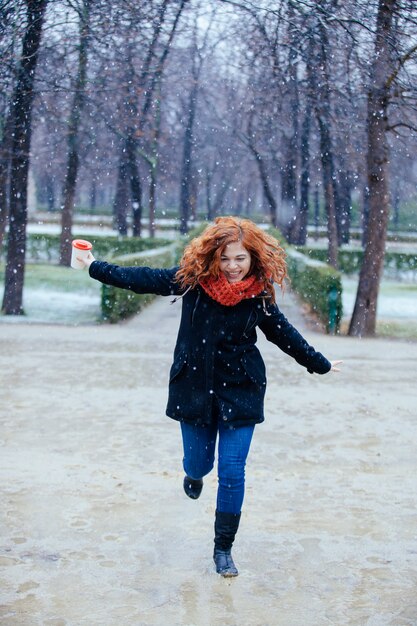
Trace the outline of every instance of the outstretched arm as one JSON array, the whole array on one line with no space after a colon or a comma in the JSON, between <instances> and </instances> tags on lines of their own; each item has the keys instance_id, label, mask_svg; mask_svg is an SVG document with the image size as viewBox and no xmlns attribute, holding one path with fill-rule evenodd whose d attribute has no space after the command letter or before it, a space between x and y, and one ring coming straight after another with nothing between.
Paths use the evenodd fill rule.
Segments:
<instances>
[{"instance_id":1,"label":"outstretched arm","mask_svg":"<svg viewBox=\"0 0 417 626\"><path fill-rule=\"evenodd\" d=\"M182 291L175 279L177 268L165 269L157 269L146 267L126 267L95 260L94 256L90 252L85 259L79 258L89 270L89 273L91 277L105 284L133 291L139 294L153 293L154 294L167 296L180 294Z\"/></svg>"},{"instance_id":2,"label":"outstretched arm","mask_svg":"<svg viewBox=\"0 0 417 626\"><path fill-rule=\"evenodd\" d=\"M324 355L314 349L288 320L279 309L277 305L272 305L268 307L268 313L259 325L260 328L264 333L267 339L276 345L287 354L291 356L301 365L307 368L310 373L324 374L330 371L340 372L338 366L342 361L330 362Z\"/></svg>"}]
</instances>

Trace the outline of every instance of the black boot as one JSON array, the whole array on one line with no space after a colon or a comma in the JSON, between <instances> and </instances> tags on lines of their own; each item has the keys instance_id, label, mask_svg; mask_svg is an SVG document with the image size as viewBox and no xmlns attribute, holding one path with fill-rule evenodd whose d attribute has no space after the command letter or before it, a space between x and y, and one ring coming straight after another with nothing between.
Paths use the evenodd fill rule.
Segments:
<instances>
[{"instance_id":1,"label":"black boot","mask_svg":"<svg viewBox=\"0 0 417 626\"><path fill-rule=\"evenodd\" d=\"M183 485L186 495L192 499L198 499L202 491L203 485L203 479L193 479L187 476L184 477Z\"/></svg>"},{"instance_id":2,"label":"black boot","mask_svg":"<svg viewBox=\"0 0 417 626\"><path fill-rule=\"evenodd\" d=\"M225 577L233 577L238 575L238 571L234 563L231 553L231 549L239 526L240 518L240 514L227 513L216 511L215 522L215 533L214 544L215 544L213 557L216 567L216 572Z\"/></svg>"}]
</instances>

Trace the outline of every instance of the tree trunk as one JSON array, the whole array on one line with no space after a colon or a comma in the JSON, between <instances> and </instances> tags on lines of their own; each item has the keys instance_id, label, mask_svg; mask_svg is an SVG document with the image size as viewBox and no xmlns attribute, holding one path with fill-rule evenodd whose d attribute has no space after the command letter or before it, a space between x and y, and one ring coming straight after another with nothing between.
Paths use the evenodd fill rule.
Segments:
<instances>
[{"instance_id":1,"label":"tree trunk","mask_svg":"<svg viewBox=\"0 0 417 626\"><path fill-rule=\"evenodd\" d=\"M53 178L51 174L47 173L45 177L45 188L46 196L47 210L52 213L55 209L55 189L54 182Z\"/></svg>"},{"instance_id":2,"label":"tree trunk","mask_svg":"<svg viewBox=\"0 0 417 626\"><path fill-rule=\"evenodd\" d=\"M211 188L212 174L208 166L206 173L206 183L205 187L206 193L206 217L207 221L212 221L213 217L212 200L212 190Z\"/></svg>"},{"instance_id":3,"label":"tree trunk","mask_svg":"<svg viewBox=\"0 0 417 626\"><path fill-rule=\"evenodd\" d=\"M156 166L150 166L150 175L149 198L149 234L150 238L154 238L156 233L155 214L156 216Z\"/></svg>"},{"instance_id":4,"label":"tree trunk","mask_svg":"<svg viewBox=\"0 0 417 626\"><path fill-rule=\"evenodd\" d=\"M272 226L276 227L278 226L277 213L277 203L271 188L265 164L261 154L260 154L251 141L251 136L249 133L249 147L256 160L262 185L263 194L268 206Z\"/></svg>"},{"instance_id":5,"label":"tree trunk","mask_svg":"<svg viewBox=\"0 0 417 626\"><path fill-rule=\"evenodd\" d=\"M289 93L290 135L285 138L284 144L285 148L281 192L281 196L285 209L285 229L288 234L288 239L289 243L294 243L292 236L295 222L297 218L297 181L299 142L299 120L300 108L298 70L298 65L297 60L298 56L299 34L295 24L293 7L289 3L289 24L288 31L289 41L288 76L287 86Z\"/></svg>"},{"instance_id":6,"label":"tree trunk","mask_svg":"<svg viewBox=\"0 0 417 626\"><path fill-rule=\"evenodd\" d=\"M90 183L89 205L90 211L94 212L96 210L97 206L97 186L96 181L94 178Z\"/></svg>"},{"instance_id":7,"label":"tree trunk","mask_svg":"<svg viewBox=\"0 0 417 626\"><path fill-rule=\"evenodd\" d=\"M328 263L336 268L338 263L338 237L336 217L336 205L335 201L333 172L332 151L330 135L330 131L325 121L319 118L320 142L320 146L323 176L323 187L327 221L328 249Z\"/></svg>"},{"instance_id":8,"label":"tree trunk","mask_svg":"<svg viewBox=\"0 0 417 626\"><path fill-rule=\"evenodd\" d=\"M3 135L0 147L0 255L1 255L9 211L9 187L10 165L10 158L12 142L12 115L10 110L9 112L4 127Z\"/></svg>"},{"instance_id":9,"label":"tree trunk","mask_svg":"<svg viewBox=\"0 0 417 626\"><path fill-rule=\"evenodd\" d=\"M328 263L337 268L338 244L338 238L336 216L336 184L334 172L334 161L331 134L331 116L330 89L328 71L328 42L327 31L321 20L317 20L317 25L314 43L312 47L313 52L307 60L307 66L310 90L312 95L315 114L319 128L324 197L327 219L328 249Z\"/></svg>"},{"instance_id":10,"label":"tree trunk","mask_svg":"<svg viewBox=\"0 0 417 626\"><path fill-rule=\"evenodd\" d=\"M8 159L0 163L0 256L1 256L3 248L4 237L6 229L8 216L8 194L7 192L9 176L9 164ZM1 160L3 161L3 157Z\"/></svg>"},{"instance_id":11,"label":"tree trunk","mask_svg":"<svg viewBox=\"0 0 417 626\"><path fill-rule=\"evenodd\" d=\"M368 184L366 184L363 191L363 204L361 224L362 224L362 240L361 238L362 247L365 248L368 234L369 207L369 191Z\"/></svg>"},{"instance_id":12,"label":"tree trunk","mask_svg":"<svg viewBox=\"0 0 417 626\"><path fill-rule=\"evenodd\" d=\"M214 162L212 166L208 165L206 170L205 181L206 209L206 219L211 222L218 214L222 206L226 195L231 186L236 174L236 169L234 168L229 171L221 173L221 181L217 184L212 180L215 180L215 175L218 169L216 164ZM240 214L243 210L243 203L240 212Z\"/></svg>"},{"instance_id":13,"label":"tree trunk","mask_svg":"<svg viewBox=\"0 0 417 626\"><path fill-rule=\"evenodd\" d=\"M291 206L295 214L297 190L296 179L296 154L297 148L294 144L294 136L288 137L283 136L281 140L283 148L283 163L281 167L281 199L286 205Z\"/></svg>"},{"instance_id":14,"label":"tree trunk","mask_svg":"<svg viewBox=\"0 0 417 626\"><path fill-rule=\"evenodd\" d=\"M393 226L394 230L398 230L399 226L400 218L400 181L397 179L394 186L394 191L392 195L393 199Z\"/></svg>"},{"instance_id":15,"label":"tree trunk","mask_svg":"<svg viewBox=\"0 0 417 626\"><path fill-rule=\"evenodd\" d=\"M113 218L114 226L120 236L128 236L128 228L127 217L130 199L129 189L128 170L126 159L126 150L124 145L120 152L116 187L116 191L113 204Z\"/></svg>"},{"instance_id":16,"label":"tree trunk","mask_svg":"<svg viewBox=\"0 0 417 626\"><path fill-rule=\"evenodd\" d=\"M128 174L130 182L130 189L132 204L132 233L133 237L141 237L142 225L141 221L143 212L142 187L137 157L136 144L136 140L134 136L134 128L129 136L126 143L126 149L128 170Z\"/></svg>"},{"instance_id":17,"label":"tree trunk","mask_svg":"<svg viewBox=\"0 0 417 626\"><path fill-rule=\"evenodd\" d=\"M236 174L236 170L232 169L230 173L227 174L225 173L222 179L222 181L216 194L212 202L212 216L214 217L219 214L220 210L223 205L224 199L229 189L231 188L233 180ZM240 208L239 215L242 210Z\"/></svg>"},{"instance_id":18,"label":"tree trunk","mask_svg":"<svg viewBox=\"0 0 417 626\"><path fill-rule=\"evenodd\" d=\"M13 136L11 150L10 183L10 208L8 246L5 276L5 285L2 309L6 315L18 315L23 314L22 300L23 296L26 243L27 209L27 189L30 154L32 109L34 97L34 84L37 61L47 0L26 0L27 12L27 24L24 36L20 63L17 73L16 85L13 96Z\"/></svg>"},{"instance_id":19,"label":"tree trunk","mask_svg":"<svg viewBox=\"0 0 417 626\"><path fill-rule=\"evenodd\" d=\"M375 334L376 326L377 301L384 260L386 235L389 216L388 164L389 150L387 138L387 129L388 125L387 112L389 97L390 81L393 70L393 65L391 44L395 25L395 14L398 9L398 0L379 0L372 75L368 97L367 134L368 151L367 156L367 163L369 198L369 211L365 249L354 309L349 329L349 336L371 336Z\"/></svg>"},{"instance_id":20,"label":"tree trunk","mask_svg":"<svg viewBox=\"0 0 417 626\"><path fill-rule=\"evenodd\" d=\"M311 107L308 99L307 103L302 126L301 143L300 153L301 155L301 169L300 192L300 205L293 225L291 231L291 242L296 245L305 245L307 236L308 217L309 207L310 171L310 137L311 115Z\"/></svg>"},{"instance_id":21,"label":"tree trunk","mask_svg":"<svg viewBox=\"0 0 417 626\"><path fill-rule=\"evenodd\" d=\"M159 155L159 144L161 133L162 116L161 113L161 100L162 76L159 76L159 80L157 82L155 87L157 94L155 103L154 128L152 143L152 156L148 161L150 172L149 199L149 236L154 239L156 232L156 226L155 222L156 216L156 200L157 178Z\"/></svg>"},{"instance_id":22,"label":"tree trunk","mask_svg":"<svg viewBox=\"0 0 417 626\"><path fill-rule=\"evenodd\" d=\"M193 85L190 91L187 110L188 112L184 137L182 161L181 186L180 189L180 233L185 235L188 231L188 224L192 211L192 155L194 139L193 130L197 106L198 86L198 80L199 70L195 70L195 58L193 61L193 79L197 75L197 80L193 80ZM193 54L196 55L196 49Z\"/></svg>"},{"instance_id":23,"label":"tree trunk","mask_svg":"<svg viewBox=\"0 0 417 626\"><path fill-rule=\"evenodd\" d=\"M320 216L320 210L319 191L317 183L315 186L314 193L314 224L315 236L315 240L318 240L319 236Z\"/></svg>"},{"instance_id":24,"label":"tree trunk","mask_svg":"<svg viewBox=\"0 0 417 626\"><path fill-rule=\"evenodd\" d=\"M339 218L338 223L338 228L339 244L348 244L350 240L351 207L352 181L352 176L350 171L343 168L339 173L339 191L340 211L338 214Z\"/></svg>"},{"instance_id":25,"label":"tree trunk","mask_svg":"<svg viewBox=\"0 0 417 626\"><path fill-rule=\"evenodd\" d=\"M90 36L89 32L90 28L89 24L90 4L91 0L84 0L79 17L80 21L80 36L78 60L78 68L71 113L68 128L68 149L66 173L63 190L63 202L62 207L60 253L60 264L69 266L71 258L71 248L73 213L79 165L79 130L81 117L85 102L85 91L87 76L88 49Z\"/></svg>"},{"instance_id":26,"label":"tree trunk","mask_svg":"<svg viewBox=\"0 0 417 626\"><path fill-rule=\"evenodd\" d=\"M7 191L8 171L8 167L0 167L0 186L4 189L5 193L0 192L0 258L3 250L4 237L6 229L8 216L8 204Z\"/></svg>"}]
</instances>

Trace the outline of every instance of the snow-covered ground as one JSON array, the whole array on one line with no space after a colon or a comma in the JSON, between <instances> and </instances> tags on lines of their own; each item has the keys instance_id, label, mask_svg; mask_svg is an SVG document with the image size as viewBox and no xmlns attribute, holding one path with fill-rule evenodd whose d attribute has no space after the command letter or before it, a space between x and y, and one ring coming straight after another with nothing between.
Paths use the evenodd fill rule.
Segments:
<instances>
[{"instance_id":1,"label":"snow-covered ground","mask_svg":"<svg viewBox=\"0 0 417 626\"><path fill-rule=\"evenodd\" d=\"M25 316L0 316L0 323L25 323L30 322L35 323L81 325L96 323L100 316L100 294L98 289L96 293L68 293L51 289L46 289L26 288L24 291L23 307L25 312Z\"/></svg>"},{"instance_id":2,"label":"snow-covered ground","mask_svg":"<svg viewBox=\"0 0 417 626\"><path fill-rule=\"evenodd\" d=\"M261 336L260 347L267 366L266 422L256 427L246 470L246 493L241 523L233 554L241 574L234 580L221 579L214 571L212 556L217 479L215 470L206 477L201 499L192 502L183 492L182 448L179 425L164 416L169 372L181 308L159 298L140 315L126 323L109 326L0 325L0 369L3 373L0 409L0 590L0 622L6 626L267 626L395 626L416 624L416 445L417 436L415 371L417 366L416 346L402 341L334 337L306 330L287 307L282 309L315 347L332 359L344 359L340 374L311 375ZM288 306L288 292L282 302Z\"/></svg>"},{"instance_id":3,"label":"snow-covered ground","mask_svg":"<svg viewBox=\"0 0 417 626\"><path fill-rule=\"evenodd\" d=\"M101 283L90 279L86 270L79 271L74 269L55 266L52 273L47 265L34 264L27 266L25 276L25 286L23 292L23 303L24 315L18 316L8 316L0 315L0 323L35 323L76 325L95 324L100 316ZM0 276L0 288L2 293L2 280L3 276Z\"/></svg>"},{"instance_id":4,"label":"snow-covered ground","mask_svg":"<svg viewBox=\"0 0 417 626\"><path fill-rule=\"evenodd\" d=\"M378 317L385 319L408 319L417 320L417 283L407 283L390 280L383 280L378 300ZM357 282L357 278L344 277L342 281L343 287L343 304L344 318L349 318L352 314L356 296Z\"/></svg>"}]
</instances>

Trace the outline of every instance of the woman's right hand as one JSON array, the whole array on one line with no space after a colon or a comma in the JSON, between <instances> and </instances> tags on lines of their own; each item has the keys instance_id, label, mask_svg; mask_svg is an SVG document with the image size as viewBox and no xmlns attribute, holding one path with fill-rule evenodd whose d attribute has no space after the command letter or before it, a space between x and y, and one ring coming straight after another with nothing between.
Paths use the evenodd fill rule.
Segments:
<instances>
[{"instance_id":1,"label":"woman's right hand","mask_svg":"<svg viewBox=\"0 0 417 626\"><path fill-rule=\"evenodd\" d=\"M95 261L95 259L91 251L89 251L87 256L83 257L76 257L79 262L80 262L88 269L93 261Z\"/></svg>"}]
</instances>

